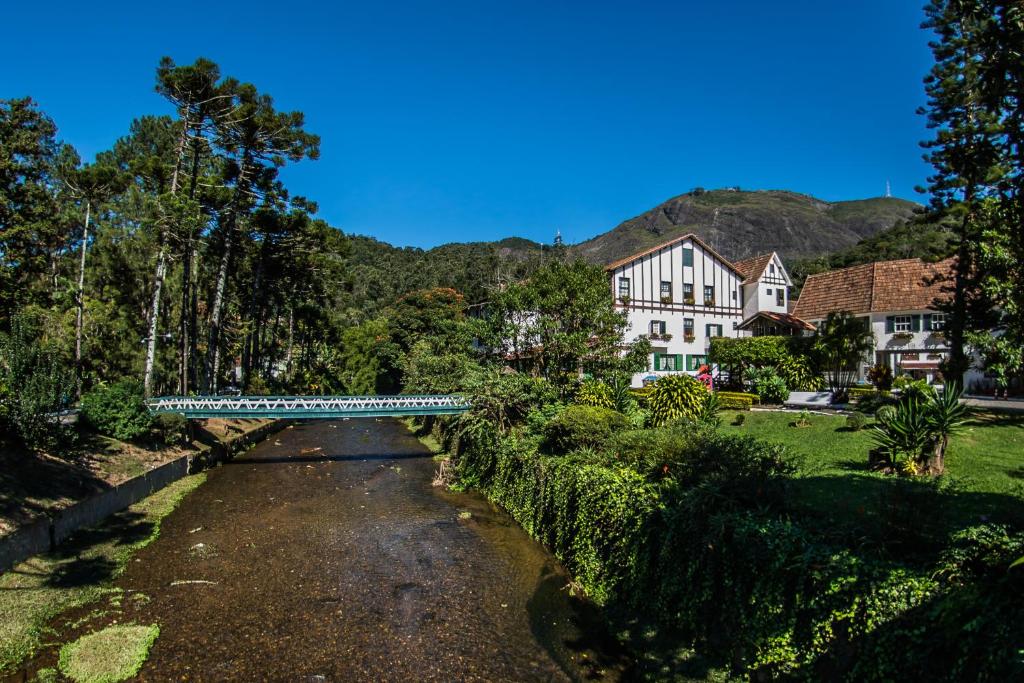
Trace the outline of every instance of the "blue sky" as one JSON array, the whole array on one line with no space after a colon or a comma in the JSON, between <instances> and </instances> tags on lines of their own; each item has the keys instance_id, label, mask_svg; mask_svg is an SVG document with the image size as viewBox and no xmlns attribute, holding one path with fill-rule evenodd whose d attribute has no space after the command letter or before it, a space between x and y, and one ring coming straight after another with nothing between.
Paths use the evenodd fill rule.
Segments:
<instances>
[{"instance_id":1,"label":"blue sky","mask_svg":"<svg viewBox=\"0 0 1024 683\"><path fill-rule=\"evenodd\" d=\"M171 111L153 90L155 64L165 54L184 64L202 55L220 63L222 70L271 94L280 108L304 111L309 130L322 136L321 159L285 169L284 177L292 191L319 202L321 216L337 227L403 245L423 246L517 235L548 242L558 228L569 242L584 240L695 186L789 189L833 200L880 196L891 179L894 195L921 201L912 189L929 174L917 143L929 135L915 109L923 103L922 79L932 63L918 1L864 0L853 3L809 1L659 2L487 2L262 2L20 2L4 9L5 34L0 46L0 98L30 95L58 122L62 137L88 159L125 133L134 116Z\"/></svg>"}]
</instances>

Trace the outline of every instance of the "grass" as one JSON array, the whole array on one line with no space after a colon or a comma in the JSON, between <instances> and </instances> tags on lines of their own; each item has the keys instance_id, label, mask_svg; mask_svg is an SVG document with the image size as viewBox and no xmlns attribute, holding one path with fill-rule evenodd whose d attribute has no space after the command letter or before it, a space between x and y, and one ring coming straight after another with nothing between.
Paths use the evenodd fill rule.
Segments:
<instances>
[{"instance_id":1,"label":"grass","mask_svg":"<svg viewBox=\"0 0 1024 683\"><path fill-rule=\"evenodd\" d=\"M48 635L47 623L65 610L91 603L107 595L116 604L119 600L119 590L112 584L133 554L153 541L159 534L160 523L186 495L205 481L205 475L201 474L180 479L129 508L112 516L96 527L80 531L55 551L31 558L0 577L0 674L12 672L18 664L34 654Z\"/></svg>"},{"instance_id":2,"label":"grass","mask_svg":"<svg viewBox=\"0 0 1024 683\"><path fill-rule=\"evenodd\" d=\"M723 430L727 433L742 433L786 445L798 461L798 471L793 488L793 505L837 523L863 524L867 515L878 514L884 500L900 482L898 477L871 472L867 466L867 453L873 446L870 427L856 432L847 430L844 416L812 414L807 428L790 426L799 418L795 412L748 412L742 425L731 424L731 412L723 415ZM966 424L963 432L953 437L947 461L946 475L940 478L938 490L944 493L942 514L947 515L952 526L959 527L989 521L1024 525L1024 417L978 412Z\"/></svg>"},{"instance_id":3,"label":"grass","mask_svg":"<svg viewBox=\"0 0 1024 683\"><path fill-rule=\"evenodd\" d=\"M115 625L84 636L62 647L59 656L60 672L77 683L116 683L127 679L138 673L160 631L157 625Z\"/></svg>"}]
</instances>

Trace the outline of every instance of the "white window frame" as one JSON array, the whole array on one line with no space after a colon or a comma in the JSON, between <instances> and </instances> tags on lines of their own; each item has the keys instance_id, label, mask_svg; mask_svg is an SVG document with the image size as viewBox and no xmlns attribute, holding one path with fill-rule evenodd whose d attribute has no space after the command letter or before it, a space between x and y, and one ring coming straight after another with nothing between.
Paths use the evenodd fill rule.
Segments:
<instances>
[{"instance_id":1,"label":"white window frame","mask_svg":"<svg viewBox=\"0 0 1024 683\"><path fill-rule=\"evenodd\" d=\"M912 332L912 315L895 315L893 318L893 327L894 333L908 333Z\"/></svg>"},{"instance_id":2,"label":"white window frame","mask_svg":"<svg viewBox=\"0 0 1024 683\"><path fill-rule=\"evenodd\" d=\"M664 354L659 357L659 361L662 366L656 370L673 372L677 370L675 363L676 359L674 354Z\"/></svg>"},{"instance_id":3,"label":"white window frame","mask_svg":"<svg viewBox=\"0 0 1024 683\"><path fill-rule=\"evenodd\" d=\"M776 291L776 305L781 307L786 305L786 298L785 289L779 287Z\"/></svg>"},{"instance_id":4,"label":"white window frame","mask_svg":"<svg viewBox=\"0 0 1024 683\"><path fill-rule=\"evenodd\" d=\"M672 282L662 280L660 284L660 297L672 297Z\"/></svg>"},{"instance_id":5,"label":"white window frame","mask_svg":"<svg viewBox=\"0 0 1024 683\"><path fill-rule=\"evenodd\" d=\"M931 331L940 331L944 330L946 323L946 313L934 313L931 315L930 328Z\"/></svg>"},{"instance_id":6,"label":"white window frame","mask_svg":"<svg viewBox=\"0 0 1024 683\"><path fill-rule=\"evenodd\" d=\"M618 296L621 298L625 296L629 296L631 282L629 277L620 276L618 280Z\"/></svg>"},{"instance_id":7,"label":"white window frame","mask_svg":"<svg viewBox=\"0 0 1024 683\"><path fill-rule=\"evenodd\" d=\"M659 320L652 320L649 324L649 331L651 335L664 335L666 332L666 325L665 321ZM654 330L657 326L657 331Z\"/></svg>"}]
</instances>

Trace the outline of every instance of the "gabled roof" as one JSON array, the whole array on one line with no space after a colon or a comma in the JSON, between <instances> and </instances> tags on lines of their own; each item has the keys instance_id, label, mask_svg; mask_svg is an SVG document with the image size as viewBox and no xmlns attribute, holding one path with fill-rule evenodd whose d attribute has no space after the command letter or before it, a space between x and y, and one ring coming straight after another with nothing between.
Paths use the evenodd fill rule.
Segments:
<instances>
[{"instance_id":1,"label":"gabled roof","mask_svg":"<svg viewBox=\"0 0 1024 683\"><path fill-rule=\"evenodd\" d=\"M730 261L726 259L693 233L686 234L632 255L616 261L610 264L605 267L606 272L611 272L622 266L683 241L690 240L700 245L704 251L709 253L719 260L729 268L741 276L744 275Z\"/></svg>"},{"instance_id":2,"label":"gabled roof","mask_svg":"<svg viewBox=\"0 0 1024 683\"><path fill-rule=\"evenodd\" d=\"M816 330L815 326L791 314L768 311L759 311L742 322L737 327L737 329L745 329L753 323L757 318L764 318L778 324L797 329L812 331Z\"/></svg>"},{"instance_id":3,"label":"gabled roof","mask_svg":"<svg viewBox=\"0 0 1024 683\"><path fill-rule=\"evenodd\" d=\"M773 253L764 254L737 261L733 263L734 268L744 276L744 285L752 282L756 282L764 272L774 255L774 251Z\"/></svg>"},{"instance_id":4,"label":"gabled roof","mask_svg":"<svg viewBox=\"0 0 1024 683\"><path fill-rule=\"evenodd\" d=\"M919 259L904 259L871 263L808 276L793 312L794 316L807 320L823 320L831 311L848 311L855 314L935 309L937 301L948 300L950 295L944 290L952 278L953 258L931 264Z\"/></svg>"}]
</instances>

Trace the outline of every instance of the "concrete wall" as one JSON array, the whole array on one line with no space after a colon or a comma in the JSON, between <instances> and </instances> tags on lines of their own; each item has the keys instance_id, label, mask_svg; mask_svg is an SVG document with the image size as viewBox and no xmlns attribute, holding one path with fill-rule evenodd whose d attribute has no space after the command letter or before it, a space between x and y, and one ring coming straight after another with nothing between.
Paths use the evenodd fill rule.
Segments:
<instances>
[{"instance_id":1,"label":"concrete wall","mask_svg":"<svg viewBox=\"0 0 1024 683\"><path fill-rule=\"evenodd\" d=\"M78 530L98 524L107 517L128 507L186 475L230 459L283 427L286 421L275 421L225 442L217 440L206 443L207 447L197 453L181 457L52 514L25 525L0 538L0 572L6 571L33 555L52 550Z\"/></svg>"}]
</instances>

